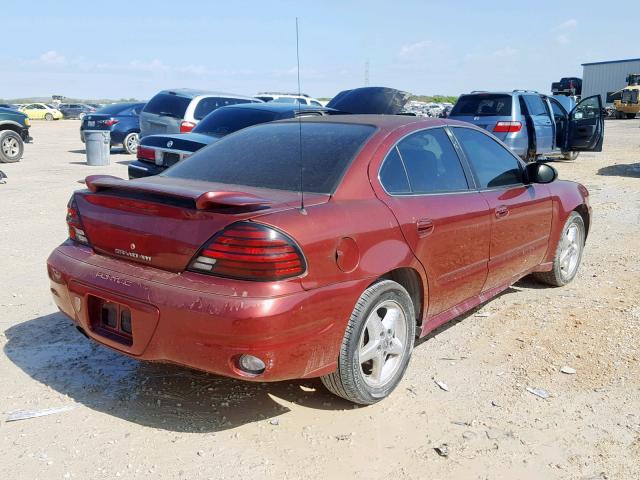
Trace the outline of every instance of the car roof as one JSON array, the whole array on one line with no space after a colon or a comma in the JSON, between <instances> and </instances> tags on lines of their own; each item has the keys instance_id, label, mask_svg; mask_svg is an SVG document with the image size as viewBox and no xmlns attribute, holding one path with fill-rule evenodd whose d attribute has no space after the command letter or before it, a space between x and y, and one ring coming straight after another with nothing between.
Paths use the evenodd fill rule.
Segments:
<instances>
[{"instance_id":1,"label":"car roof","mask_svg":"<svg viewBox=\"0 0 640 480\"><path fill-rule=\"evenodd\" d=\"M371 125L382 129L391 130L407 125L420 122L426 127L433 126L443 126L445 123L442 119L428 118L409 115L389 115L367 114L340 114L336 115L309 117L299 117L299 119L293 119L281 120L284 122L294 122L298 121L307 122L337 123L346 124L352 124Z\"/></svg>"},{"instance_id":2,"label":"car roof","mask_svg":"<svg viewBox=\"0 0 640 480\"><path fill-rule=\"evenodd\" d=\"M326 108L286 103L278 103L266 102L264 103L251 103L237 104L220 107L220 109L244 109L268 111L279 113L283 113L291 111L326 111Z\"/></svg>"},{"instance_id":3,"label":"car roof","mask_svg":"<svg viewBox=\"0 0 640 480\"><path fill-rule=\"evenodd\" d=\"M216 96L234 98L250 99L254 99L254 97L231 93L213 91L192 89L188 88L180 88L176 89L168 89L157 92L160 94L172 94L183 97L191 98L195 98L201 96Z\"/></svg>"}]
</instances>

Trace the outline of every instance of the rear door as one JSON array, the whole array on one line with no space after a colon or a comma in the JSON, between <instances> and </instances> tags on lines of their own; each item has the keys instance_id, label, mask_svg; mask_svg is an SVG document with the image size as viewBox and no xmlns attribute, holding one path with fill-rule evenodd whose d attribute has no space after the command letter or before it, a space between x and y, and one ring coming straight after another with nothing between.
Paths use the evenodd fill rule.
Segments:
<instances>
[{"instance_id":1,"label":"rear door","mask_svg":"<svg viewBox=\"0 0 640 480\"><path fill-rule=\"evenodd\" d=\"M598 152L602 151L602 147L604 134L604 122L602 114L602 103L600 95L595 95L581 100L571 112L569 116L568 127L568 134L565 141L564 150L571 151L589 151Z\"/></svg>"},{"instance_id":2,"label":"rear door","mask_svg":"<svg viewBox=\"0 0 640 480\"><path fill-rule=\"evenodd\" d=\"M512 104L514 98L509 94L481 93L466 95L461 96L454 106L449 116L450 118L471 123L490 132L494 132L498 123L499 122L509 122L514 121ZM505 140L509 132L495 132L495 133L501 140Z\"/></svg>"},{"instance_id":3,"label":"rear door","mask_svg":"<svg viewBox=\"0 0 640 480\"><path fill-rule=\"evenodd\" d=\"M140 116L140 123L141 137L152 134L171 133L179 133L182 120L184 119L185 113L192 99L171 93L161 92L152 98L145 106Z\"/></svg>"},{"instance_id":4,"label":"rear door","mask_svg":"<svg viewBox=\"0 0 640 480\"><path fill-rule=\"evenodd\" d=\"M509 284L542 262L548 246L552 215L552 202L548 186L535 184L525 185L523 181L523 164L507 148L484 133L472 128L456 127L452 130L473 170L480 193L489 206L492 225L488 274L483 291Z\"/></svg>"},{"instance_id":5,"label":"rear door","mask_svg":"<svg viewBox=\"0 0 640 480\"><path fill-rule=\"evenodd\" d=\"M523 95L523 97L535 132L536 140L536 153L540 154L549 153L554 149L555 126L551 116L547 102L543 100L541 96L537 94Z\"/></svg>"},{"instance_id":6,"label":"rear door","mask_svg":"<svg viewBox=\"0 0 640 480\"><path fill-rule=\"evenodd\" d=\"M378 195L389 207L396 217L408 244L427 272L428 282L428 315L432 317L480 293L487 274L491 221L488 206L481 194L472 188L473 182L470 172L466 171L446 131L440 127L417 131L403 138L389 151L380 168L379 179L383 189Z\"/></svg>"}]
</instances>

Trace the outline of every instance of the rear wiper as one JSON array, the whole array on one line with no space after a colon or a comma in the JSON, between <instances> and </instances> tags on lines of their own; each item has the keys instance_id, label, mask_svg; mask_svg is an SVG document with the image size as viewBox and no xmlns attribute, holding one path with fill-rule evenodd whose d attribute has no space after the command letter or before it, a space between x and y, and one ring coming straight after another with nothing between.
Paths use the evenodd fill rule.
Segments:
<instances>
[{"instance_id":1,"label":"rear wiper","mask_svg":"<svg viewBox=\"0 0 640 480\"><path fill-rule=\"evenodd\" d=\"M175 118L181 118L181 117L173 113L169 112L158 112L158 115L165 116L167 116Z\"/></svg>"}]
</instances>

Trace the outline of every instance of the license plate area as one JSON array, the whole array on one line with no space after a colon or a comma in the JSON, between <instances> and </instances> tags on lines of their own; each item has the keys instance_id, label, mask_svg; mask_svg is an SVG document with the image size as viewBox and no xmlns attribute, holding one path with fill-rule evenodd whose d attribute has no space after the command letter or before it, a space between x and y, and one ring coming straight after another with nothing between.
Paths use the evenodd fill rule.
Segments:
<instances>
[{"instance_id":1,"label":"license plate area","mask_svg":"<svg viewBox=\"0 0 640 480\"><path fill-rule=\"evenodd\" d=\"M88 120L90 121L87 121L87 126L90 127L95 127L96 122L92 120Z\"/></svg>"},{"instance_id":2,"label":"license plate area","mask_svg":"<svg viewBox=\"0 0 640 480\"><path fill-rule=\"evenodd\" d=\"M130 347L133 343L133 321L130 308L125 305L107 300L89 294L88 299L88 310L91 329L98 334L119 343Z\"/></svg>"},{"instance_id":3,"label":"license plate area","mask_svg":"<svg viewBox=\"0 0 640 480\"><path fill-rule=\"evenodd\" d=\"M176 153L165 152L163 158L163 162L164 166L169 167L180 161L180 155Z\"/></svg>"}]
</instances>

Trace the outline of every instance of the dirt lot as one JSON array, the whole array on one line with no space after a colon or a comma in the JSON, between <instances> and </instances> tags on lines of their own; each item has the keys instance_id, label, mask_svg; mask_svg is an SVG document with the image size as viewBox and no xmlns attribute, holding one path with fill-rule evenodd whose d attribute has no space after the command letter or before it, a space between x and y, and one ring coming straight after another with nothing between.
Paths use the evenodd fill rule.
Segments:
<instances>
[{"instance_id":1,"label":"dirt lot","mask_svg":"<svg viewBox=\"0 0 640 480\"><path fill-rule=\"evenodd\" d=\"M65 205L72 192L87 174L106 173L125 176L129 156L114 153L109 167L86 167L77 121L36 122L31 131L35 140L20 163L0 166L10 179L0 187L2 218L0 238L0 479L226 478L499 479L639 479L640 470L640 121L608 121L604 153L582 154L575 163L554 162L562 178L580 181L590 189L594 219L579 277L566 288L552 289L524 280L478 310L432 334L418 345L404 380L389 399L371 407L357 408L326 393L318 381L249 384L166 365L138 363L85 340L57 310L49 293L44 261L51 250L66 238ZM9 412L66 406L72 409L54 415L6 423ZM527 391L527 387L547 389L551 396L544 400ZM449 457L439 456L433 448L447 443ZM560 373L563 366L576 368L576 375ZM447 383L449 391L440 390L433 379Z\"/></svg>"}]
</instances>

